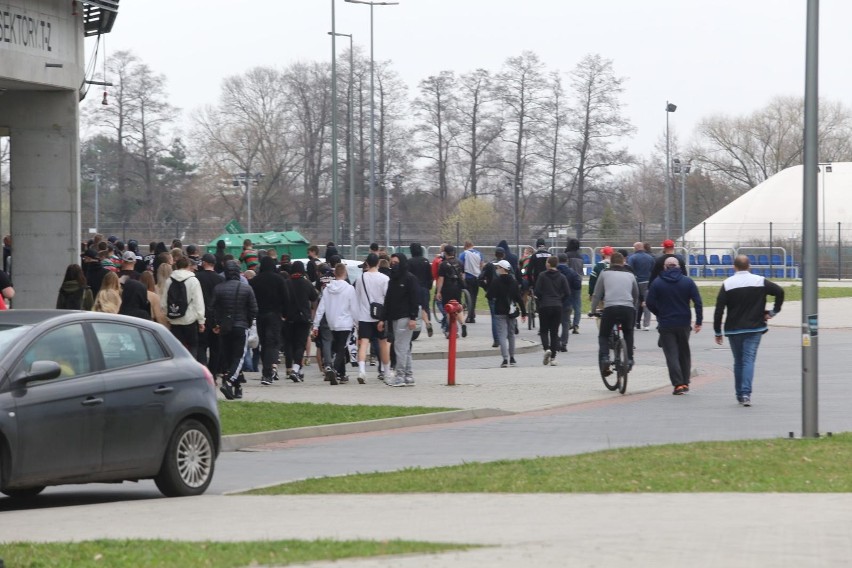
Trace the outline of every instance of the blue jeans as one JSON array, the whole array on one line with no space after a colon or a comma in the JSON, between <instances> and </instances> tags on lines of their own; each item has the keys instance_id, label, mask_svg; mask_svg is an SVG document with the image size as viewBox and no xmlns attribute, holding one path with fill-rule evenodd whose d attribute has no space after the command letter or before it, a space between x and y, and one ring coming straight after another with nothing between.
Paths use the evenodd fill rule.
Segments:
<instances>
[{"instance_id":1,"label":"blue jeans","mask_svg":"<svg viewBox=\"0 0 852 568\"><path fill-rule=\"evenodd\" d=\"M573 326L578 327L580 323L581 316L582 302L581 290L572 290L572 296L571 303L572 301L573 321Z\"/></svg>"},{"instance_id":2,"label":"blue jeans","mask_svg":"<svg viewBox=\"0 0 852 568\"><path fill-rule=\"evenodd\" d=\"M750 332L748 333L735 334L727 336L734 358L734 367L735 389L737 397L750 396L752 392L752 387L756 357L762 334L761 332Z\"/></svg>"}]
</instances>

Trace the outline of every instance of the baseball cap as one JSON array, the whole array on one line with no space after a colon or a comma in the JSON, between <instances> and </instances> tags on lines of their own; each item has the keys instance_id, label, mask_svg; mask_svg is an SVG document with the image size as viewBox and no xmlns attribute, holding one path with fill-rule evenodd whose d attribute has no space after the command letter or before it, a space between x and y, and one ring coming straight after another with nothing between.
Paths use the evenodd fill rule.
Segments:
<instances>
[{"instance_id":1,"label":"baseball cap","mask_svg":"<svg viewBox=\"0 0 852 568\"><path fill-rule=\"evenodd\" d=\"M210 264L215 264L216 262L216 257L211 253L205 253L202 257L202 262Z\"/></svg>"},{"instance_id":2,"label":"baseball cap","mask_svg":"<svg viewBox=\"0 0 852 568\"><path fill-rule=\"evenodd\" d=\"M665 239L660 245L664 248L674 248L675 244L673 240L669 239Z\"/></svg>"},{"instance_id":3,"label":"baseball cap","mask_svg":"<svg viewBox=\"0 0 852 568\"><path fill-rule=\"evenodd\" d=\"M601 254L604 256L611 256L614 250L613 247L609 246L604 246L601 250Z\"/></svg>"},{"instance_id":4,"label":"baseball cap","mask_svg":"<svg viewBox=\"0 0 852 568\"><path fill-rule=\"evenodd\" d=\"M85 252L81 254L81 258L88 258L97 259L99 258L97 253L94 249L90 248L88 248Z\"/></svg>"},{"instance_id":5,"label":"baseball cap","mask_svg":"<svg viewBox=\"0 0 852 568\"><path fill-rule=\"evenodd\" d=\"M505 260L501 260L493 264L497 267L501 268L507 271L511 271L511 266L509 262Z\"/></svg>"},{"instance_id":6,"label":"baseball cap","mask_svg":"<svg viewBox=\"0 0 852 568\"><path fill-rule=\"evenodd\" d=\"M125 262L136 262L136 255L134 252L130 251L125 251L122 255L122 261Z\"/></svg>"},{"instance_id":7,"label":"baseball cap","mask_svg":"<svg viewBox=\"0 0 852 568\"><path fill-rule=\"evenodd\" d=\"M538 238L536 241L536 247L539 247L545 245L545 240L542 238Z\"/></svg>"}]
</instances>

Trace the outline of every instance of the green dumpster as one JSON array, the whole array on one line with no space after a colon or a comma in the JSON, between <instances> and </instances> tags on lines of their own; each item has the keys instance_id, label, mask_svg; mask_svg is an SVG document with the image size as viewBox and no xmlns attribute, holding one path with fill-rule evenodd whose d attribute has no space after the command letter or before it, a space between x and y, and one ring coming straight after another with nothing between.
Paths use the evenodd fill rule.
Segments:
<instances>
[{"instance_id":1,"label":"green dumpster","mask_svg":"<svg viewBox=\"0 0 852 568\"><path fill-rule=\"evenodd\" d=\"M263 233L241 233L235 234L225 233L212 240L206 247L206 252L215 253L217 241L221 240L225 242L225 251L238 259L243 249L243 243L245 239L251 239L255 250L264 249L262 250L274 249L280 258L282 254L287 254L294 259L307 257L307 249L310 243L304 236L295 231L272 231Z\"/></svg>"}]
</instances>

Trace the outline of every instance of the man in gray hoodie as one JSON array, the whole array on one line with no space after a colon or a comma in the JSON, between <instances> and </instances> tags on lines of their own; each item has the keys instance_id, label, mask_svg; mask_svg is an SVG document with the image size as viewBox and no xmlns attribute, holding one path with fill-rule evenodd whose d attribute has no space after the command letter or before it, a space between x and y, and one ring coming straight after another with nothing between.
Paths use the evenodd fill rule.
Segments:
<instances>
[{"instance_id":1,"label":"man in gray hoodie","mask_svg":"<svg viewBox=\"0 0 852 568\"><path fill-rule=\"evenodd\" d=\"M616 323L621 325L623 334L627 344L628 369L633 366L633 346L636 305L639 297L639 290L635 276L624 268L625 259L621 253L613 252L610 258L610 267L601 272L595 285L591 306L592 313L601 302L605 301L599 332L599 363L603 372L610 370L609 343L613 327Z\"/></svg>"}]
</instances>

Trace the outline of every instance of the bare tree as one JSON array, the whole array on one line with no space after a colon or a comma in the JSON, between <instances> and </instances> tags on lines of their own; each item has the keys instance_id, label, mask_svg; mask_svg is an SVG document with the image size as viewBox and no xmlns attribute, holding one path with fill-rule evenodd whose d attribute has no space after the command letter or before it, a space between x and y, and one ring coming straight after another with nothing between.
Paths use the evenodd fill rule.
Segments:
<instances>
[{"instance_id":1,"label":"bare tree","mask_svg":"<svg viewBox=\"0 0 852 568\"><path fill-rule=\"evenodd\" d=\"M453 86L456 80L455 74L450 71L443 71L437 75L430 76L419 83L420 96L413 101L413 107L418 121L415 129L420 143L417 149L417 157L427 160L431 163L427 168L437 180L437 195L444 214L449 191L448 176L451 149L457 132L457 127L452 109L455 105Z\"/></svg>"},{"instance_id":2,"label":"bare tree","mask_svg":"<svg viewBox=\"0 0 852 568\"><path fill-rule=\"evenodd\" d=\"M572 195L572 190L577 179L574 158L571 147L567 139L568 114L569 110L560 74L553 71L548 80L547 95L542 106L542 127L537 136L537 145L547 192L545 203L545 214L551 226L556 225L564 215L566 206Z\"/></svg>"},{"instance_id":3,"label":"bare tree","mask_svg":"<svg viewBox=\"0 0 852 568\"><path fill-rule=\"evenodd\" d=\"M612 60L606 59L597 54L589 54L582 59L570 74L573 103L571 124L572 142L577 158L575 201L576 205L575 218L577 238L583 239L587 217L587 207L604 189L603 179L610 173L612 167L628 164L632 161L625 147L612 147L624 137L630 135L634 129L627 118L622 115L619 96L624 90L623 83L625 79L615 75Z\"/></svg>"},{"instance_id":4,"label":"bare tree","mask_svg":"<svg viewBox=\"0 0 852 568\"><path fill-rule=\"evenodd\" d=\"M452 109L454 117L458 123L458 135L455 141L455 147L460 151L462 164L466 171L466 194L476 198L481 192L480 178L482 173L495 167L495 157L488 154L493 153L494 143L501 135L503 127L499 111L495 104L497 97L494 86L494 82L490 72L484 69L478 69L472 72L463 74L459 78Z\"/></svg>"}]
</instances>

